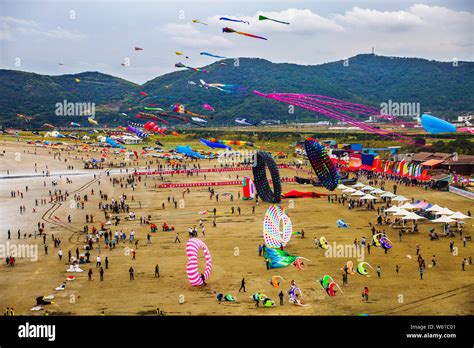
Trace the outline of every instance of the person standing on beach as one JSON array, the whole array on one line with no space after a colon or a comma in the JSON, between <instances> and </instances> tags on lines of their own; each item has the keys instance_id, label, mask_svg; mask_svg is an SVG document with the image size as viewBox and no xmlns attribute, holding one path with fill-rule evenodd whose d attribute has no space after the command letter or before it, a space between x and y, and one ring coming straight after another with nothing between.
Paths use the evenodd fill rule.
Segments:
<instances>
[{"instance_id":1,"label":"person standing on beach","mask_svg":"<svg viewBox=\"0 0 474 348\"><path fill-rule=\"evenodd\" d=\"M160 277L159 270L159 266L160 265L156 264L155 269L155 277Z\"/></svg>"},{"instance_id":2,"label":"person standing on beach","mask_svg":"<svg viewBox=\"0 0 474 348\"><path fill-rule=\"evenodd\" d=\"M105 268L108 269L109 261L108 262L108 257L105 257Z\"/></svg>"},{"instance_id":3,"label":"person standing on beach","mask_svg":"<svg viewBox=\"0 0 474 348\"><path fill-rule=\"evenodd\" d=\"M179 238L179 234L180 233L176 232L175 239L174 243L178 242L181 243Z\"/></svg>"},{"instance_id":4,"label":"person standing on beach","mask_svg":"<svg viewBox=\"0 0 474 348\"><path fill-rule=\"evenodd\" d=\"M381 277L381 268L378 264L376 271L379 278Z\"/></svg>"},{"instance_id":5,"label":"person standing on beach","mask_svg":"<svg viewBox=\"0 0 474 348\"><path fill-rule=\"evenodd\" d=\"M396 265L396 270L397 276L399 273L400 266L398 265Z\"/></svg>"},{"instance_id":6,"label":"person standing on beach","mask_svg":"<svg viewBox=\"0 0 474 348\"><path fill-rule=\"evenodd\" d=\"M423 276L424 270L423 266L420 266L419 270L420 274L420 280L423 280Z\"/></svg>"},{"instance_id":7,"label":"person standing on beach","mask_svg":"<svg viewBox=\"0 0 474 348\"><path fill-rule=\"evenodd\" d=\"M88 274L88 278L90 282L92 279L93 272L92 269L89 269Z\"/></svg>"},{"instance_id":8,"label":"person standing on beach","mask_svg":"<svg viewBox=\"0 0 474 348\"><path fill-rule=\"evenodd\" d=\"M204 274L201 273L200 277L202 281L202 285L205 286L207 285L205 281L205 277Z\"/></svg>"},{"instance_id":9,"label":"person standing on beach","mask_svg":"<svg viewBox=\"0 0 474 348\"><path fill-rule=\"evenodd\" d=\"M245 278L242 278L241 283L241 288L240 286L239 291L240 293L243 288L244 293L245 291L246 293L245 282Z\"/></svg>"},{"instance_id":10,"label":"person standing on beach","mask_svg":"<svg viewBox=\"0 0 474 348\"><path fill-rule=\"evenodd\" d=\"M104 279L104 271L103 267L100 267L99 274L100 272L100 281L103 281Z\"/></svg>"},{"instance_id":11,"label":"person standing on beach","mask_svg":"<svg viewBox=\"0 0 474 348\"><path fill-rule=\"evenodd\" d=\"M62 260L63 253L62 249L59 249L58 254L59 260Z\"/></svg>"},{"instance_id":12,"label":"person standing on beach","mask_svg":"<svg viewBox=\"0 0 474 348\"><path fill-rule=\"evenodd\" d=\"M280 299L280 306L283 306L283 303L284 295L282 291L280 291L279 295L278 295Z\"/></svg>"},{"instance_id":13,"label":"person standing on beach","mask_svg":"<svg viewBox=\"0 0 474 348\"><path fill-rule=\"evenodd\" d=\"M134 271L133 267L131 267L129 268L130 280L134 280Z\"/></svg>"}]
</instances>

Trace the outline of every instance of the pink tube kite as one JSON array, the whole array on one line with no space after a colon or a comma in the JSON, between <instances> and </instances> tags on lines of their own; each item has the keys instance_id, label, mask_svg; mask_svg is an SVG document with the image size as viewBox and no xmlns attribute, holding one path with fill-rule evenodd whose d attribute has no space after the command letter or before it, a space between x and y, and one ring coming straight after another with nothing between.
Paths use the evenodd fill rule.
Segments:
<instances>
[{"instance_id":1,"label":"pink tube kite","mask_svg":"<svg viewBox=\"0 0 474 348\"><path fill-rule=\"evenodd\" d=\"M211 254L206 244L197 238L192 238L188 240L186 247L186 253L188 258L187 269L187 275L191 285L195 286L199 286L203 284L199 271L198 266L198 253L199 249L202 249L205 257L206 266L205 267L205 271L203 274L206 281L209 277L211 272L212 266Z\"/></svg>"}]
</instances>

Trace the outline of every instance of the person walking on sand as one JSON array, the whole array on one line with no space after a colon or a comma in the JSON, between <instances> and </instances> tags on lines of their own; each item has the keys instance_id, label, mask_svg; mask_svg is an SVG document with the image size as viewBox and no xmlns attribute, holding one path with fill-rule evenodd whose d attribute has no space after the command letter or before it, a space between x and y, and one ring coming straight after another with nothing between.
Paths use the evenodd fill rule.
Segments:
<instances>
[{"instance_id":1,"label":"person walking on sand","mask_svg":"<svg viewBox=\"0 0 474 348\"><path fill-rule=\"evenodd\" d=\"M131 267L129 268L130 280L134 280L134 271L133 267Z\"/></svg>"},{"instance_id":2,"label":"person walking on sand","mask_svg":"<svg viewBox=\"0 0 474 348\"><path fill-rule=\"evenodd\" d=\"M105 257L105 268L108 269L109 261L108 262L108 257Z\"/></svg>"},{"instance_id":3,"label":"person walking on sand","mask_svg":"<svg viewBox=\"0 0 474 348\"><path fill-rule=\"evenodd\" d=\"M420 245L418 244L416 244L416 255L419 255L420 251Z\"/></svg>"},{"instance_id":4,"label":"person walking on sand","mask_svg":"<svg viewBox=\"0 0 474 348\"><path fill-rule=\"evenodd\" d=\"M159 270L159 266L160 265L156 264L155 269L155 277L160 277Z\"/></svg>"},{"instance_id":5,"label":"person walking on sand","mask_svg":"<svg viewBox=\"0 0 474 348\"><path fill-rule=\"evenodd\" d=\"M282 291L280 291L279 295L278 295L280 299L280 306L283 306L283 303L284 295Z\"/></svg>"},{"instance_id":6,"label":"person walking on sand","mask_svg":"<svg viewBox=\"0 0 474 348\"><path fill-rule=\"evenodd\" d=\"M62 249L59 249L58 254L59 260L62 260L63 253Z\"/></svg>"},{"instance_id":7,"label":"person walking on sand","mask_svg":"<svg viewBox=\"0 0 474 348\"><path fill-rule=\"evenodd\" d=\"M99 274L100 272L100 281L103 281L104 279L104 271L103 267L100 267Z\"/></svg>"},{"instance_id":8,"label":"person walking on sand","mask_svg":"<svg viewBox=\"0 0 474 348\"><path fill-rule=\"evenodd\" d=\"M420 280L423 280L423 276L424 270L423 266L420 266L419 270L420 274Z\"/></svg>"},{"instance_id":9,"label":"person walking on sand","mask_svg":"<svg viewBox=\"0 0 474 348\"><path fill-rule=\"evenodd\" d=\"M181 243L179 238L179 234L180 233L176 232L175 239L174 243L178 242Z\"/></svg>"},{"instance_id":10,"label":"person walking on sand","mask_svg":"<svg viewBox=\"0 0 474 348\"><path fill-rule=\"evenodd\" d=\"M89 269L88 274L88 278L90 282L92 279L93 272L92 269Z\"/></svg>"},{"instance_id":11,"label":"person walking on sand","mask_svg":"<svg viewBox=\"0 0 474 348\"><path fill-rule=\"evenodd\" d=\"M241 283L241 288L240 286L239 291L240 293L243 288L244 293L245 291L246 293L245 282L245 278L242 278Z\"/></svg>"},{"instance_id":12,"label":"person walking on sand","mask_svg":"<svg viewBox=\"0 0 474 348\"><path fill-rule=\"evenodd\" d=\"M400 266L398 265L396 265L396 270L397 276L399 273Z\"/></svg>"},{"instance_id":13,"label":"person walking on sand","mask_svg":"<svg viewBox=\"0 0 474 348\"><path fill-rule=\"evenodd\" d=\"M381 275L381 267L378 265L376 270L377 274L377 275L380 279Z\"/></svg>"}]
</instances>

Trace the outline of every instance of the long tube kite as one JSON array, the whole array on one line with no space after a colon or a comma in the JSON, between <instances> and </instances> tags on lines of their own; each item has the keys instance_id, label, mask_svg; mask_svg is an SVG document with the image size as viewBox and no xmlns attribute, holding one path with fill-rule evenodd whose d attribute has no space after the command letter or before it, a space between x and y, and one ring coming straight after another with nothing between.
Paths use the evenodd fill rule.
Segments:
<instances>
[{"instance_id":1,"label":"long tube kite","mask_svg":"<svg viewBox=\"0 0 474 348\"><path fill-rule=\"evenodd\" d=\"M227 58L226 57L213 54L206 52L201 52L200 55L203 55L215 58L223 59Z\"/></svg>"},{"instance_id":2,"label":"long tube kite","mask_svg":"<svg viewBox=\"0 0 474 348\"><path fill-rule=\"evenodd\" d=\"M206 69L192 67L184 65L184 64L180 62L175 64L175 67L180 68L184 68L198 72L203 72L207 73L210 71L204 70Z\"/></svg>"},{"instance_id":3,"label":"long tube kite","mask_svg":"<svg viewBox=\"0 0 474 348\"><path fill-rule=\"evenodd\" d=\"M250 37L265 40L267 40L268 39L260 36L259 36L243 32L238 31L234 29L227 27L226 27L222 29L223 32L228 33L234 33Z\"/></svg>"},{"instance_id":4,"label":"long tube kite","mask_svg":"<svg viewBox=\"0 0 474 348\"><path fill-rule=\"evenodd\" d=\"M208 26L208 24L200 21L196 19L193 19L192 22L194 23L201 24L207 26Z\"/></svg>"},{"instance_id":5,"label":"long tube kite","mask_svg":"<svg viewBox=\"0 0 474 348\"><path fill-rule=\"evenodd\" d=\"M268 20L278 23L289 25L290 23L274 19L272 19L262 15L259 15L259 19L260 21L264 20Z\"/></svg>"},{"instance_id":6,"label":"long tube kite","mask_svg":"<svg viewBox=\"0 0 474 348\"><path fill-rule=\"evenodd\" d=\"M251 22L242 20L236 19L235 19L224 17L220 17L219 20L222 20L234 22L242 23L251 24L249 23Z\"/></svg>"}]
</instances>

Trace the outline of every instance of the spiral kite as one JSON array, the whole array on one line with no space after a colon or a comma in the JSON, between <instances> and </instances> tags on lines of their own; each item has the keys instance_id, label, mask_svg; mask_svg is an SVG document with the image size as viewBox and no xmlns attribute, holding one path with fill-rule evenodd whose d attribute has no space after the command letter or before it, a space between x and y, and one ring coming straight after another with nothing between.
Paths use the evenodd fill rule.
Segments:
<instances>
[{"instance_id":1,"label":"spiral kite","mask_svg":"<svg viewBox=\"0 0 474 348\"><path fill-rule=\"evenodd\" d=\"M292 223L290 219L281 206L277 205L271 205L268 209L265 215L263 225L263 236L267 247L272 248L278 248L282 246L280 245L286 246L290 239L292 235ZM283 229L284 230L280 231L280 220L283 224Z\"/></svg>"},{"instance_id":2,"label":"spiral kite","mask_svg":"<svg viewBox=\"0 0 474 348\"><path fill-rule=\"evenodd\" d=\"M279 170L277 165L272 157L270 153L262 151L258 151L256 155L256 162L252 169L253 171L255 188L256 188L258 196L264 201L271 203L280 203L281 199L282 191ZM273 192L270 186L266 174L266 168L267 166L270 172L273 185Z\"/></svg>"},{"instance_id":3,"label":"spiral kite","mask_svg":"<svg viewBox=\"0 0 474 348\"><path fill-rule=\"evenodd\" d=\"M205 256L206 268L205 266L205 271L203 274L206 281L209 277L211 272L212 266L211 254L206 244L199 239L195 238L188 239L186 246L186 253L188 258L187 269L187 275L191 285L195 286L199 286L203 284L198 268L198 253L199 249L202 249Z\"/></svg>"},{"instance_id":4,"label":"spiral kite","mask_svg":"<svg viewBox=\"0 0 474 348\"><path fill-rule=\"evenodd\" d=\"M334 191L338 185L339 179L339 175L337 170L335 166L328 155L325 148L320 144L313 139L309 139L305 141L305 150L312 167L316 173L323 187L331 191Z\"/></svg>"}]
</instances>

